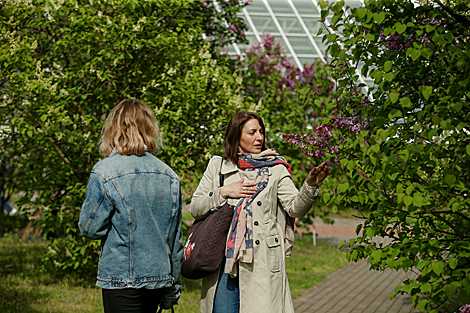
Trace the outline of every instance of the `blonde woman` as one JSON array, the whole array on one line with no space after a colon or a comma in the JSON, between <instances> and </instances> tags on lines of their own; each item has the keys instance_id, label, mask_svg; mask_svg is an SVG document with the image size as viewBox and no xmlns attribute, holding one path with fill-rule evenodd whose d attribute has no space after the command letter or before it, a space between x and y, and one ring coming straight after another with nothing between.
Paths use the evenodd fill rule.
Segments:
<instances>
[{"instance_id":1,"label":"blonde woman","mask_svg":"<svg viewBox=\"0 0 470 313\"><path fill-rule=\"evenodd\" d=\"M183 254L181 223L182 218L180 184L179 178L172 169L153 155L161 149L162 139L154 113L148 105L133 99L125 99L113 108L104 124L99 147L100 152L105 158L96 164L91 173L86 191L86 197L80 214L79 227L82 234L90 239L101 240L101 250L96 285L102 289L104 312L156 312L159 306L164 309L171 309L181 295L180 270Z\"/></svg>"}]
</instances>

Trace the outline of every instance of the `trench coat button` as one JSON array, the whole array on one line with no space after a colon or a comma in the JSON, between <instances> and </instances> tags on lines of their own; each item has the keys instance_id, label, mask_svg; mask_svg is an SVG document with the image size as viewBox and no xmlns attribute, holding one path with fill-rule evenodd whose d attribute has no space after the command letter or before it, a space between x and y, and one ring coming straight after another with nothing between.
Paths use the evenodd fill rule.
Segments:
<instances>
[{"instance_id":1,"label":"trench coat button","mask_svg":"<svg viewBox=\"0 0 470 313\"><path fill-rule=\"evenodd\" d=\"M261 206L262 202L260 201L258 201L257 204L259 206Z\"/></svg>"},{"instance_id":2,"label":"trench coat button","mask_svg":"<svg viewBox=\"0 0 470 313\"><path fill-rule=\"evenodd\" d=\"M254 224L256 226L258 226L259 222L258 224L258 221L255 221Z\"/></svg>"},{"instance_id":3,"label":"trench coat button","mask_svg":"<svg viewBox=\"0 0 470 313\"><path fill-rule=\"evenodd\" d=\"M278 238L275 238L275 242L278 242L279 241Z\"/></svg>"},{"instance_id":4,"label":"trench coat button","mask_svg":"<svg viewBox=\"0 0 470 313\"><path fill-rule=\"evenodd\" d=\"M260 242L258 241L260 240L256 240L255 242L258 246Z\"/></svg>"},{"instance_id":5,"label":"trench coat button","mask_svg":"<svg viewBox=\"0 0 470 313\"><path fill-rule=\"evenodd\" d=\"M213 192L210 192L209 194L210 198L213 194Z\"/></svg>"}]
</instances>

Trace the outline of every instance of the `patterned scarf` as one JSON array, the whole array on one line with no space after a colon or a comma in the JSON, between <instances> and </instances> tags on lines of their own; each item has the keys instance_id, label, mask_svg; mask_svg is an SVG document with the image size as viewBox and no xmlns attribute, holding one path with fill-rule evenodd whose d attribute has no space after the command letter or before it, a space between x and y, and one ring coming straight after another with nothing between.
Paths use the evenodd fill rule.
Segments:
<instances>
[{"instance_id":1,"label":"patterned scarf","mask_svg":"<svg viewBox=\"0 0 470 313\"><path fill-rule=\"evenodd\" d=\"M241 198L236 207L229 231L229 238L227 244L225 272L229 274L233 277L237 276L237 271L236 262L239 261L246 263L251 263L253 258L253 247L252 230L253 228L251 204L259 193L268 185L269 173L268 167L279 164L283 164L291 175L291 167L282 156L273 150L266 150L258 154L243 153L239 154L238 168L243 170L254 171L258 174L255 179L257 190L250 198ZM287 237L288 246L285 253L289 254L294 241L293 232L294 219L286 215L286 228L285 233Z\"/></svg>"}]
</instances>

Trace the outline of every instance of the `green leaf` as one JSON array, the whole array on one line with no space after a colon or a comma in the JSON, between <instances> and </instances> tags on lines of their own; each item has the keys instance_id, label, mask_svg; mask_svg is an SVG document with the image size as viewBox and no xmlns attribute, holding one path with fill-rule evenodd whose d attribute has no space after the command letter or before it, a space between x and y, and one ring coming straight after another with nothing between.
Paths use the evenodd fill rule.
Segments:
<instances>
[{"instance_id":1,"label":"green leaf","mask_svg":"<svg viewBox=\"0 0 470 313\"><path fill-rule=\"evenodd\" d=\"M400 98L400 101L403 107L407 108L411 108L413 106L411 101L409 97L402 97L404 98Z\"/></svg>"},{"instance_id":2,"label":"green leaf","mask_svg":"<svg viewBox=\"0 0 470 313\"><path fill-rule=\"evenodd\" d=\"M417 49L411 49L411 57L413 61L416 61L421 55L421 51Z\"/></svg>"},{"instance_id":3,"label":"green leaf","mask_svg":"<svg viewBox=\"0 0 470 313\"><path fill-rule=\"evenodd\" d=\"M440 127L445 130L449 130L453 128L451 121L451 119L445 119L447 120L442 120L440 123Z\"/></svg>"},{"instance_id":4,"label":"green leaf","mask_svg":"<svg viewBox=\"0 0 470 313\"><path fill-rule=\"evenodd\" d=\"M435 274L440 275L443 271L444 267L444 263L441 261L437 261L432 263L432 268Z\"/></svg>"},{"instance_id":5,"label":"green leaf","mask_svg":"<svg viewBox=\"0 0 470 313\"><path fill-rule=\"evenodd\" d=\"M333 42L337 39L335 38L338 38L338 35L334 34L330 34L326 35L326 36L329 42Z\"/></svg>"},{"instance_id":6,"label":"green leaf","mask_svg":"<svg viewBox=\"0 0 470 313\"><path fill-rule=\"evenodd\" d=\"M421 300L418 305L418 310L420 311L422 310L428 305L429 301L430 300L423 299L425 300Z\"/></svg>"},{"instance_id":7,"label":"green leaf","mask_svg":"<svg viewBox=\"0 0 470 313\"><path fill-rule=\"evenodd\" d=\"M342 192L346 191L349 187L349 183L348 182L344 182L346 183L343 183L338 186L338 190L341 192Z\"/></svg>"},{"instance_id":8,"label":"green leaf","mask_svg":"<svg viewBox=\"0 0 470 313\"><path fill-rule=\"evenodd\" d=\"M368 11L368 9L363 7L359 7L361 8L357 8L356 12L359 18L362 19L365 17Z\"/></svg>"},{"instance_id":9,"label":"green leaf","mask_svg":"<svg viewBox=\"0 0 470 313\"><path fill-rule=\"evenodd\" d=\"M329 193L325 193L323 196L323 200L325 204L328 204L331 197L331 194Z\"/></svg>"},{"instance_id":10,"label":"green leaf","mask_svg":"<svg viewBox=\"0 0 470 313\"><path fill-rule=\"evenodd\" d=\"M451 258L449 261L449 265L451 269L455 269L457 267L458 261L456 258Z\"/></svg>"},{"instance_id":11,"label":"green leaf","mask_svg":"<svg viewBox=\"0 0 470 313\"><path fill-rule=\"evenodd\" d=\"M456 286L452 284L449 284L444 287L444 292L448 298L449 298L453 297L457 289L457 287Z\"/></svg>"},{"instance_id":12,"label":"green leaf","mask_svg":"<svg viewBox=\"0 0 470 313\"><path fill-rule=\"evenodd\" d=\"M413 196L413 205L420 207L423 205L424 201L424 199L421 193L414 193Z\"/></svg>"},{"instance_id":13,"label":"green leaf","mask_svg":"<svg viewBox=\"0 0 470 313\"><path fill-rule=\"evenodd\" d=\"M370 228L367 228L366 232L366 236L370 238L373 238L375 235L375 231L374 229L369 227Z\"/></svg>"},{"instance_id":14,"label":"green leaf","mask_svg":"<svg viewBox=\"0 0 470 313\"><path fill-rule=\"evenodd\" d=\"M373 16L374 20L379 24L381 24L385 18L385 12L381 11L383 12L378 13L374 13Z\"/></svg>"},{"instance_id":15,"label":"green leaf","mask_svg":"<svg viewBox=\"0 0 470 313\"><path fill-rule=\"evenodd\" d=\"M391 82L393 79L394 78L394 74L392 73L387 73L384 75L384 79L387 81Z\"/></svg>"},{"instance_id":16,"label":"green leaf","mask_svg":"<svg viewBox=\"0 0 470 313\"><path fill-rule=\"evenodd\" d=\"M445 174L445 179L444 179L446 183L450 186L453 186L454 182L455 184L456 178L455 176L451 174L447 174L446 176Z\"/></svg>"},{"instance_id":17,"label":"green leaf","mask_svg":"<svg viewBox=\"0 0 470 313\"><path fill-rule=\"evenodd\" d=\"M392 91L388 94L389 96L389 98L392 103L394 103L398 100L400 93L396 91Z\"/></svg>"},{"instance_id":18,"label":"green leaf","mask_svg":"<svg viewBox=\"0 0 470 313\"><path fill-rule=\"evenodd\" d=\"M407 197L406 195L403 199L404 204L408 207L413 203L413 197L407 195Z\"/></svg>"},{"instance_id":19,"label":"green leaf","mask_svg":"<svg viewBox=\"0 0 470 313\"><path fill-rule=\"evenodd\" d=\"M412 195L411 194L413 191L415 187L412 185L411 185L406 188L406 192L408 195Z\"/></svg>"},{"instance_id":20,"label":"green leaf","mask_svg":"<svg viewBox=\"0 0 470 313\"><path fill-rule=\"evenodd\" d=\"M321 8L321 9L325 9L327 6L328 4L329 3L323 0L319 0L319 2L318 2Z\"/></svg>"},{"instance_id":21,"label":"green leaf","mask_svg":"<svg viewBox=\"0 0 470 313\"><path fill-rule=\"evenodd\" d=\"M423 292L427 292L431 291L432 288L430 284L428 283L426 283L420 286L420 290Z\"/></svg>"},{"instance_id":22,"label":"green leaf","mask_svg":"<svg viewBox=\"0 0 470 313\"><path fill-rule=\"evenodd\" d=\"M390 120L403 115L402 111L396 109L392 109L389 113L388 116Z\"/></svg>"},{"instance_id":23,"label":"green leaf","mask_svg":"<svg viewBox=\"0 0 470 313\"><path fill-rule=\"evenodd\" d=\"M423 95L423 97L427 100L428 100L432 92L432 87L430 86L422 86L421 91Z\"/></svg>"},{"instance_id":24,"label":"green leaf","mask_svg":"<svg viewBox=\"0 0 470 313\"><path fill-rule=\"evenodd\" d=\"M426 27L426 32L428 32L428 33L433 31L435 29L435 25L429 24L427 24Z\"/></svg>"},{"instance_id":25,"label":"green leaf","mask_svg":"<svg viewBox=\"0 0 470 313\"><path fill-rule=\"evenodd\" d=\"M470 145L467 145L466 147L466 151L469 156L470 156Z\"/></svg>"},{"instance_id":26,"label":"green leaf","mask_svg":"<svg viewBox=\"0 0 470 313\"><path fill-rule=\"evenodd\" d=\"M394 25L395 30L400 34L403 34L406 30L407 26L398 22Z\"/></svg>"},{"instance_id":27,"label":"green leaf","mask_svg":"<svg viewBox=\"0 0 470 313\"><path fill-rule=\"evenodd\" d=\"M385 72L389 72L391 69L393 64L392 61L386 61L384 64L384 70Z\"/></svg>"},{"instance_id":28,"label":"green leaf","mask_svg":"<svg viewBox=\"0 0 470 313\"><path fill-rule=\"evenodd\" d=\"M429 48L425 47L422 49L421 50L421 55L427 59L428 59L432 56L432 52Z\"/></svg>"},{"instance_id":29,"label":"green leaf","mask_svg":"<svg viewBox=\"0 0 470 313\"><path fill-rule=\"evenodd\" d=\"M453 105L451 105L453 109L457 112L461 112L460 111L462 107L462 103L458 102L454 103L451 104Z\"/></svg>"}]
</instances>

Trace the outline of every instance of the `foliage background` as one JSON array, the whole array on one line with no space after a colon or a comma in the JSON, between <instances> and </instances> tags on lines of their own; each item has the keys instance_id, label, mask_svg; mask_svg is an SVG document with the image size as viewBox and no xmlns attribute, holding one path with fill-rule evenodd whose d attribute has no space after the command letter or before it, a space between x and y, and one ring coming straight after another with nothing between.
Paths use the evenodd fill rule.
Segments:
<instances>
[{"instance_id":1,"label":"foliage background","mask_svg":"<svg viewBox=\"0 0 470 313\"><path fill-rule=\"evenodd\" d=\"M344 2L331 3L320 1L323 22L330 11L333 15L324 38L332 58L332 76L336 83L335 92L323 102L315 102L315 110L321 111L323 132L302 141L312 153L320 146L326 147L326 155L346 175L336 190L323 196L326 203L342 202L352 207L371 211L369 217L356 231L364 234L348 243L352 249L348 259L355 261L367 259L372 269L380 270L387 268L416 272L418 278L407 280L396 288L396 293L410 293L417 309L438 312L445 302L459 294L470 296L470 242L468 232L470 228L470 201L469 197L470 131L470 79L468 75L470 68L470 39L468 14L470 7L469 1L424 1L419 4L402 0L367 1L364 8L344 9ZM357 90L366 87L358 82L358 71L374 80L376 88ZM384 245L372 241L375 236L389 238L392 244Z\"/></svg>"},{"instance_id":2,"label":"foliage background","mask_svg":"<svg viewBox=\"0 0 470 313\"><path fill-rule=\"evenodd\" d=\"M228 21L232 25L238 21L231 16L242 7L226 3L227 9L221 13L211 6L202 6L201 1L78 1L72 0L46 1L5 1L0 8L0 93L1 138L3 176L6 188L21 192L22 197L17 203L35 219L44 236L53 240L44 258L44 264L53 264L59 269L85 275L94 275L99 242L88 241L80 235L76 226L89 174L93 166L100 158L96 146L104 119L111 108L124 98L137 98L149 104L155 111L165 138L165 151L158 156L174 168L190 191L205 168L208 157L220 150L221 136L220 130L234 112L244 107L240 94L241 78L223 57L215 58L215 50L220 41L243 40L243 25L231 34L229 24L205 29L207 21ZM203 32L214 37L219 31L219 40L207 41L202 38Z\"/></svg>"}]
</instances>

